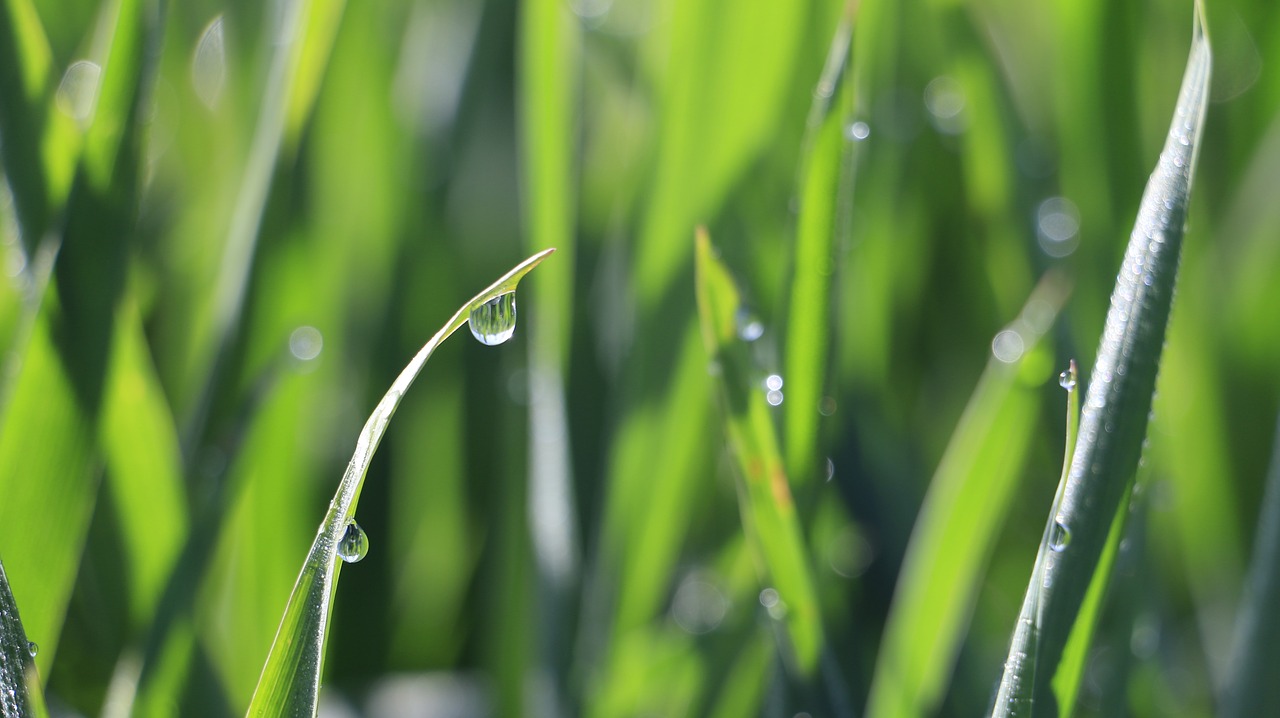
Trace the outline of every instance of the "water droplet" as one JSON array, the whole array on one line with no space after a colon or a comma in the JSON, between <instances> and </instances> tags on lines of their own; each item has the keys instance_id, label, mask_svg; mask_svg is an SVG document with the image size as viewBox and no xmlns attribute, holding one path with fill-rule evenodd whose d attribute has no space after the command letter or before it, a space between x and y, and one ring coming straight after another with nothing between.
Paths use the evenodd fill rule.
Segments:
<instances>
[{"instance_id":1,"label":"water droplet","mask_svg":"<svg viewBox=\"0 0 1280 718\"><path fill-rule=\"evenodd\" d=\"M1077 382L1075 378L1071 375L1070 371L1062 371L1059 377L1060 386L1069 391L1076 389Z\"/></svg>"},{"instance_id":2,"label":"water droplet","mask_svg":"<svg viewBox=\"0 0 1280 718\"><path fill-rule=\"evenodd\" d=\"M1066 257L1074 252L1079 244L1080 213L1075 204L1065 197L1051 197L1041 202L1037 209L1036 225L1038 242L1042 250L1051 257L1058 258Z\"/></svg>"},{"instance_id":3,"label":"water droplet","mask_svg":"<svg viewBox=\"0 0 1280 718\"><path fill-rule=\"evenodd\" d=\"M762 322L752 314L750 310L745 306L739 308L735 315L735 323L738 336L743 340L749 342L755 341L763 335L764 331L764 326Z\"/></svg>"},{"instance_id":4,"label":"water droplet","mask_svg":"<svg viewBox=\"0 0 1280 718\"><path fill-rule=\"evenodd\" d=\"M672 602L671 614L677 624L687 632L695 634L703 634L712 631L721 624L728 611L728 601L710 577L698 573L694 573L685 578L677 589Z\"/></svg>"},{"instance_id":5,"label":"water droplet","mask_svg":"<svg viewBox=\"0 0 1280 718\"><path fill-rule=\"evenodd\" d=\"M870 127L866 122L860 121L856 121L846 126L845 131L845 139L852 141L859 141L867 139L870 133Z\"/></svg>"},{"instance_id":6,"label":"water droplet","mask_svg":"<svg viewBox=\"0 0 1280 718\"><path fill-rule=\"evenodd\" d=\"M762 606L766 608L771 608L779 602L780 597L775 588L764 588L759 595L759 600Z\"/></svg>"},{"instance_id":7,"label":"water droplet","mask_svg":"<svg viewBox=\"0 0 1280 718\"><path fill-rule=\"evenodd\" d=\"M337 546L337 554L345 563L357 563L367 555L369 547L368 537L356 521L350 520L347 525L344 533Z\"/></svg>"},{"instance_id":8,"label":"water droplet","mask_svg":"<svg viewBox=\"0 0 1280 718\"><path fill-rule=\"evenodd\" d=\"M777 390L771 390L766 393L766 401L772 406L778 406L784 401L784 396L782 392Z\"/></svg>"},{"instance_id":9,"label":"water droplet","mask_svg":"<svg viewBox=\"0 0 1280 718\"><path fill-rule=\"evenodd\" d=\"M1021 335L1013 329L1007 329L997 333L992 342L992 351L995 358L1004 363L1012 363L1018 361L1022 356L1025 350L1025 344Z\"/></svg>"},{"instance_id":10,"label":"water droplet","mask_svg":"<svg viewBox=\"0 0 1280 718\"><path fill-rule=\"evenodd\" d=\"M828 456L825 461L825 480L829 482L833 479L835 472L835 468L833 460Z\"/></svg>"},{"instance_id":11,"label":"water droplet","mask_svg":"<svg viewBox=\"0 0 1280 718\"><path fill-rule=\"evenodd\" d=\"M1071 539L1071 532L1064 524L1056 520L1050 532L1049 541L1049 548L1055 552L1060 552L1066 549L1070 543Z\"/></svg>"},{"instance_id":12,"label":"water droplet","mask_svg":"<svg viewBox=\"0 0 1280 718\"><path fill-rule=\"evenodd\" d=\"M936 78L927 85L924 92L924 102L935 128L940 132L953 135L961 133L965 128L967 121L963 113L966 103L963 87L957 80L945 75Z\"/></svg>"},{"instance_id":13,"label":"water droplet","mask_svg":"<svg viewBox=\"0 0 1280 718\"><path fill-rule=\"evenodd\" d=\"M27 646L30 657L35 658L38 652L39 648L37 643L33 641L29 641Z\"/></svg>"},{"instance_id":14,"label":"water droplet","mask_svg":"<svg viewBox=\"0 0 1280 718\"><path fill-rule=\"evenodd\" d=\"M289 345L290 353L297 359L301 361L309 361L317 358L323 347L323 336L314 326L300 326L292 332L289 339Z\"/></svg>"},{"instance_id":15,"label":"water droplet","mask_svg":"<svg viewBox=\"0 0 1280 718\"><path fill-rule=\"evenodd\" d=\"M516 308L514 292L508 292L489 301L472 310L469 319L470 330L475 338L483 344L491 346L506 342L513 336L516 324Z\"/></svg>"},{"instance_id":16,"label":"water droplet","mask_svg":"<svg viewBox=\"0 0 1280 718\"><path fill-rule=\"evenodd\" d=\"M225 51L222 15L217 15L204 30L197 45L192 61L191 71L193 88L201 102L211 109L217 106L225 83L226 75Z\"/></svg>"},{"instance_id":17,"label":"water droplet","mask_svg":"<svg viewBox=\"0 0 1280 718\"><path fill-rule=\"evenodd\" d=\"M776 391L781 389L783 385L783 378L777 374L771 374L766 378L764 383L766 388L771 391Z\"/></svg>"},{"instance_id":18,"label":"water droplet","mask_svg":"<svg viewBox=\"0 0 1280 718\"><path fill-rule=\"evenodd\" d=\"M71 64L67 69L56 92L56 104L61 111L75 120L83 127L88 125L93 116L101 85L102 70L98 64L84 59Z\"/></svg>"},{"instance_id":19,"label":"water droplet","mask_svg":"<svg viewBox=\"0 0 1280 718\"><path fill-rule=\"evenodd\" d=\"M830 396L826 396L820 400L818 410L820 414L825 417L833 416L837 409L837 404L836 399Z\"/></svg>"}]
</instances>

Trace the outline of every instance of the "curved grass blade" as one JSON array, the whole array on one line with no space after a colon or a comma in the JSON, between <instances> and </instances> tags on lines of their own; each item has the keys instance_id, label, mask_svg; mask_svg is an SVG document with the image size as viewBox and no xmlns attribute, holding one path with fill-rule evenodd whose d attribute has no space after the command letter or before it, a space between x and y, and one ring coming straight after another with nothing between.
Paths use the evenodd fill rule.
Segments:
<instances>
[{"instance_id":1,"label":"curved grass blade","mask_svg":"<svg viewBox=\"0 0 1280 718\"><path fill-rule=\"evenodd\" d=\"M1056 674L1064 668L1064 651L1083 614L1087 591L1107 562L1103 560L1118 517L1122 523L1124 498L1131 488L1142 450L1173 294L1191 185L1208 98L1211 59L1201 6L1197 1L1190 54L1169 135L1156 168L1147 185L1115 289L1081 419L1080 434L1059 505L1049 518L1046 539L1056 533L1059 540L1042 542L1011 648L994 710L995 716L1070 713L1071 704L1049 705L1064 697L1051 693Z\"/></svg>"},{"instance_id":2,"label":"curved grass blade","mask_svg":"<svg viewBox=\"0 0 1280 718\"><path fill-rule=\"evenodd\" d=\"M291 595L248 711L250 716L310 716L316 713L329 616L340 565L337 556L338 545L354 513L367 469L390 420L403 396L437 346L468 322L471 311L500 296L514 292L519 280L555 250L551 248L531 256L462 306L444 326L422 347L393 383L368 419L358 438L355 451L314 540Z\"/></svg>"},{"instance_id":3,"label":"curved grass blade","mask_svg":"<svg viewBox=\"0 0 1280 718\"><path fill-rule=\"evenodd\" d=\"M930 716L938 710L980 586L983 572L1019 484L1023 461L1034 436L1040 382L1025 379L1026 364L1032 364L1042 335L1052 324L1066 297L1067 287L1061 275L1049 274L1031 295L1021 315L1005 331L1015 331L1026 348L1019 359L1008 363L992 355L938 466L911 537L880 648L866 714L872 716ZM1064 464L1070 459L1070 431Z\"/></svg>"},{"instance_id":4,"label":"curved grass blade","mask_svg":"<svg viewBox=\"0 0 1280 718\"><path fill-rule=\"evenodd\" d=\"M719 369L717 380L725 409L725 424L741 478L738 484L739 502L744 528L761 568L778 594L789 641L796 673L807 678L813 675L818 663L823 641L818 603L809 561L774 429L762 392L754 390L747 346L738 338L736 317L742 301L735 283L725 266L716 258L705 230L698 230L695 268L697 300L703 340L708 354Z\"/></svg>"},{"instance_id":5,"label":"curved grass blade","mask_svg":"<svg viewBox=\"0 0 1280 718\"><path fill-rule=\"evenodd\" d=\"M0 562L0 718L20 718L41 717L48 715L45 705L33 653L35 646L29 642L19 617L19 613L3 567Z\"/></svg>"}]
</instances>

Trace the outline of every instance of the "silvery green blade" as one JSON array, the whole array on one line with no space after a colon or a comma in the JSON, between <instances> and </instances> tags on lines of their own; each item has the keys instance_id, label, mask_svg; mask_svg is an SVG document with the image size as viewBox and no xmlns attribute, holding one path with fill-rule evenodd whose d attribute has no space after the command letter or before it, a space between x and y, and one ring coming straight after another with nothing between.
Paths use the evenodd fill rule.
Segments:
<instances>
[{"instance_id":1,"label":"silvery green blade","mask_svg":"<svg viewBox=\"0 0 1280 718\"><path fill-rule=\"evenodd\" d=\"M43 703L40 683L34 661L36 646L28 640L19 617L19 613L2 564L0 562L0 718L27 718L31 716L46 716L47 712Z\"/></svg>"},{"instance_id":2,"label":"silvery green blade","mask_svg":"<svg viewBox=\"0 0 1280 718\"><path fill-rule=\"evenodd\" d=\"M1190 54L1169 134L1156 167L1148 183L1113 292L1096 363L1086 395L1071 466L1046 530L1009 654L994 711L995 716L1054 715L1071 712L1070 700L1060 707L1051 687L1060 669L1067 641L1082 618L1082 604L1096 573L1102 569L1105 548L1121 503L1131 486L1141 454L1173 296L1191 184L1208 99L1211 59L1201 6L1197 2Z\"/></svg>"},{"instance_id":3,"label":"silvery green blade","mask_svg":"<svg viewBox=\"0 0 1280 718\"><path fill-rule=\"evenodd\" d=\"M479 310L491 301L513 293L519 280L555 250L547 249L528 258L461 307L445 325L423 346L397 378L369 417L357 440L357 446L299 574L248 710L250 716L314 716L316 712L330 612L339 569L339 551L347 542L348 524L352 521L365 475L388 424L403 396L437 346L471 319L474 310Z\"/></svg>"}]
</instances>

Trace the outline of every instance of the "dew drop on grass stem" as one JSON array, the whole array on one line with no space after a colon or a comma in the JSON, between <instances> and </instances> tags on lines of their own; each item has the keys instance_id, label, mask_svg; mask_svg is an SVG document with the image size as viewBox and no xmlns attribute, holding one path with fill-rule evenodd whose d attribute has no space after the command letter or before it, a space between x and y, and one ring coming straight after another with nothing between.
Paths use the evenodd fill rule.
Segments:
<instances>
[{"instance_id":1,"label":"dew drop on grass stem","mask_svg":"<svg viewBox=\"0 0 1280 718\"><path fill-rule=\"evenodd\" d=\"M738 309L735 314L736 331L740 339L747 342L753 342L759 339L764 333L764 325L747 307L743 306Z\"/></svg>"},{"instance_id":2,"label":"dew drop on grass stem","mask_svg":"<svg viewBox=\"0 0 1280 718\"><path fill-rule=\"evenodd\" d=\"M1049 541L1049 548L1055 552L1060 552L1066 549L1070 543L1071 539L1071 531L1062 523L1056 520L1050 532Z\"/></svg>"},{"instance_id":3,"label":"dew drop on grass stem","mask_svg":"<svg viewBox=\"0 0 1280 718\"><path fill-rule=\"evenodd\" d=\"M513 336L516 324L516 308L514 292L507 292L473 309L470 314L468 323L473 336L483 344L492 346L504 343Z\"/></svg>"},{"instance_id":4,"label":"dew drop on grass stem","mask_svg":"<svg viewBox=\"0 0 1280 718\"><path fill-rule=\"evenodd\" d=\"M1059 384L1065 389L1069 391L1075 389L1077 383L1075 378L1071 375L1070 371L1063 371L1059 377Z\"/></svg>"},{"instance_id":5,"label":"dew drop on grass stem","mask_svg":"<svg viewBox=\"0 0 1280 718\"><path fill-rule=\"evenodd\" d=\"M35 658L38 652L39 648L38 644L33 641L29 641L27 646L29 657Z\"/></svg>"},{"instance_id":6,"label":"dew drop on grass stem","mask_svg":"<svg viewBox=\"0 0 1280 718\"><path fill-rule=\"evenodd\" d=\"M352 520L347 523L346 529L337 546L337 556L347 563L357 563L367 555L369 548L368 537L358 523Z\"/></svg>"}]
</instances>

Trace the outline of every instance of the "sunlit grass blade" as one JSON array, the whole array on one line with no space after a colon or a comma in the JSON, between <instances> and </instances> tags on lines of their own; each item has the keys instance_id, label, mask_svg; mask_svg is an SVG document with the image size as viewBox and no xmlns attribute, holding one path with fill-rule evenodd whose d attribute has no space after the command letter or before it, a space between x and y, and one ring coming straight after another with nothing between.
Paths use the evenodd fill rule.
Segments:
<instances>
[{"instance_id":1,"label":"sunlit grass blade","mask_svg":"<svg viewBox=\"0 0 1280 718\"><path fill-rule=\"evenodd\" d=\"M577 133L575 117L578 106L577 78L580 71L581 31L578 19L559 0L532 0L521 4L519 14L520 88L524 215L529 249L557 246L562 255L533 289L539 320L532 328L529 346L529 415L528 518L537 576L537 663L552 675L547 700L563 713L570 660L571 599L579 576L580 552L571 468L572 453L565 382L573 317L576 190L573 168ZM523 694L526 679L504 681Z\"/></svg>"},{"instance_id":2,"label":"sunlit grass blade","mask_svg":"<svg viewBox=\"0 0 1280 718\"><path fill-rule=\"evenodd\" d=\"M1222 718L1238 718L1280 714L1280 656L1276 653L1280 642L1280 589L1280 423L1278 423L1272 450L1272 457L1258 519L1252 559L1236 625L1227 692L1222 701Z\"/></svg>"},{"instance_id":3,"label":"sunlit grass blade","mask_svg":"<svg viewBox=\"0 0 1280 718\"><path fill-rule=\"evenodd\" d=\"M494 299L514 292L519 280L555 250L547 249L528 258L461 307L453 316L418 352L393 383L368 419L358 438L355 451L315 538L291 595L248 711L253 716L310 716L316 712L330 612L339 570L338 550L349 523L353 519L361 488L371 460L401 399L438 345L468 322L472 312Z\"/></svg>"},{"instance_id":4,"label":"sunlit grass blade","mask_svg":"<svg viewBox=\"0 0 1280 718\"><path fill-rule=\"evenodd\" d=\"M739 472L739 502L743 525L768 585L778 592L778 601L771 612L785 621L790 647L783 653L794 661L794 669L803 677L813 676L822 648L823 634L810 563L765 395L757 386L746 343L738 336L737 318L742 302L733 278L715 254L706 232L700 229L696 242L695 280L703 342L712 361L718 366L717 382L725 413L725 426Z\"/></svg>"},{"instance_id":5,"label":"sunlit grass blade","mask_svg":"<svg viewBox=\"0 0 1280 718\"><path fill-rule=\"evenodd\" d=\"M1167 141L1146 189L1115 289L1081 418L1079 437L1059 505L1050 516L1010 651L994 712L996 716L1025 715L1049 709L1063 697L1051 691L1071 634L1083 617L1082 606L1097 573L1105 567L1104 553L1134 478L1142 450L1174 289L1192 179L1208 98L1211 58L1201 7L1197 2L1190 55ZM1056 705L1059 714L1070 714L1073 705Z\"/></svg>"},{"instance_id":6,"label":"sunlit grass blade","mask_svg":"<svg viewBox=\"0 0 1280 718\"><path fill-rule=\"evenodd\" d=\"M66 221L51 281L39 287L41 297L26 346L20 349L21 365L5 414L0 438L0 538L22 601L28 607L26 629L49 647L36 658L46 677L57 647L65 609L72 590L99 483L96 428L107 380L107 366L116 304L122 294L129 242L136 229L138 177L136 155L140 131L138 117L155 68L143 49L156 33L154 7L145 0L124 0L107 8L98 21L111 38L103 62L100 88L66 208Z\"/></svg>"},{"instance_id":7,"label":"sunlit grass blade","mask_svg":"<svg viewBox=\"0 0 1280 718\"><path fill-rule=\"evenodd\" d=\"M850 60L855 2L849 1L831 45L826 63L814 93L801 167L799 195L800 209L794 248L784 365L788 399L784 405L786 466L791 479L799 486L811 481L817 459L818 407L827 377L830 353L831 284L841 230L848 230L851 207L854 153L859 138L849 135L854 108L853 75L846 69Z\"/></svg>"},{"instance_id":8,"label":"sunlit grass blade","mask_svg":"<svg viewBox=\"0 0 1280 718\"><path fill-rule=\"evenodd\" d=\"M0 718L26 718L47 716L47 712L44 703L40 680L33 660L37 646L29 641L23 628L2 562L0 564Z\"/></svg>"},{"instance_id":9,"label":"sunlit grass blade","mask_svg":"<svg viewBox=\"0 0 1280 718\"><path fill-rule=\"evenodd\" d=\"M1015 357L1005 354L991 357L940 462L915 525L880 648L866 714L876 716L923 716L937 711L977 595L984 570L1016 490L1025 456L1035 435L1038 394L1049 352L1039 343L1066 299L1065 279L1053 273L1043 280L1018 318L997 337L1011 338L1013 331L1024 350Z\"/></svg>"}]
</instances>

